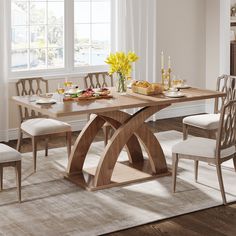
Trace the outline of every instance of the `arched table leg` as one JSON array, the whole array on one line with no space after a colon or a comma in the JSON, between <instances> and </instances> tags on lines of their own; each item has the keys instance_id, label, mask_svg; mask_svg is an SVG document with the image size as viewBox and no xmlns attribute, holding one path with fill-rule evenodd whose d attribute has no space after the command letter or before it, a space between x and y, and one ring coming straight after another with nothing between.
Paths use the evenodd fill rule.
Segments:
<instances>
[{"instance_id":1,"label":"arched table leg","mask_svg":"<svg viewBox=\"0 0 236 236\"><path fill-rule=\"evenodd\" d=\"M129 158L129 162L132 163L139 162L143 162L144 158L143 157L142 150L139 142L136 136L134 135L133 134L125 146ZM119 120L111 119L110 117L100 116L107 122L116 130L121 126L124 121L120 122ZM129 118L129 116L126 117Z\"/></svg>"},{"instance_id":2,"label":"arched table leg","mask_svg":"<svg viewBox=\"0 0 236 236\"><path fill-rule=\"evenodd\" d=\"M98 165L94 179L94 186L99 187L99 186L108 185L111 183L111 177L120 152L131 137L142 125L147 118L159 111L167 107L166 105L162 105L158 106L146 107L139 111L135 114L129 119L118 129L116 131L111 140L106 147ZM163 167L165 167L163 171L167 172L167 168L166 163L164 157L159 157L161 158L160 162L161 162Z\"/></svg>"},{"instance_id":3,"label":"arched table leg","mask_svg":"<svg viewBox=\"0 0 236 236\"><path fill-rule=\"evenodd\" d=\"M161 160L165 160L164 154L159 142L153 133L149 128L147 124L143 123L140 128L136 131L135 130L135 135L137 136L144 147L148 155L150 161L150 165L153 173L162 173L166 171L166 162ZM132 116L131 115L127 113L120 111L116 111L108 114L102 114L103 119L104 119L108 122L112 122L113 119L119 121L117 122L123 123L128 119ZM131 146L133 146L132 143Z\"/></svg>"},{"instance_id":4,"label":"arched table leg","mask_svg":"<svg viewBox=\"0 0 236 236\"><path fill-rule=\"evenodd\" d=\"M71 152L68 165L67 170L68 175L73 175L73 174L82 172L83 167L86 156L89 149L95 137L100 129L101 129L105 122L105 120L98 116L94 117L96 118L90 120L85 127L81 132L76 141Z\"/></svg>"}]
</instances>

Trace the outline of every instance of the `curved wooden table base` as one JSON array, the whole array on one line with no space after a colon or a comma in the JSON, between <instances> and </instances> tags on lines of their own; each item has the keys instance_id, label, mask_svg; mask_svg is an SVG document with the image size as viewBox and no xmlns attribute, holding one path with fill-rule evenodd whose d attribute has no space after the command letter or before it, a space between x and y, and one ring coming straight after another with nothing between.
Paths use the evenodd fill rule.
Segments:
<instances>
[{"instance_id":1,"label":"curved wooden table base","mask_svg":"<svg viewBox=\"0 0 236 236\"><path fill-rule=\"evenodd\" d=\"M146 152L147 152L150 162L151 168L153 173L161 173L166 171L166 166L165 157L162 149L159 142L156 138L155 136L149 128L147 124L143 123L139 129L133 133L137 136L144 147ZM112 125L112 121L116 120L120 122L120 123L124 123L125 121L131 117L131 115L121 111L118 111L107 114L110 118L105 117L104 114L101 114L103 118L104 119Z\"/></svg>"},{"instance_id":2,"label":"curved wooden table base","mask_svg":"<svg viewBox=\"0 0 236 236\"><path fill-rule=\"evenodd\" d=\"M151 179L161 176L169 175L164 155L161 147L158 141L147 125L144 122L151 116L157 112L165 108L170 105L144 107L133 115L120 111L100 113L94 119L89 122L80 134L72 150L67 170L67 178L71 181L89 190L94 190L111 187L123 184ZM116 131L115 132L105 148L102 154L97 168L88 170L83 170L83 167L87 152L96 135L105 122L109 122ZM129 163L125 162L123 166L117 161L120 153L125 146L129 157ZM143 145L148 155L148 160L144 160L140 143ZM120 174L115 169L121 169ZM128 172L128 168L132 168L132 171ZM122 171L121 168L126 169L126 171ZM125 175L127 176L127 180L125 179Z\"/></svg>"}]
</instances>

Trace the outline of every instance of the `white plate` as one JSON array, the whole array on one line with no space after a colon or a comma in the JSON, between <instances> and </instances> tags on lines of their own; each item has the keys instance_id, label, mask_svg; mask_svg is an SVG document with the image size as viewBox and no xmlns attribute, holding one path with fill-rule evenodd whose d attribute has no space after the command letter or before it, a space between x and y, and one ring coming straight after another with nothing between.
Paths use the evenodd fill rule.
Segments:
<instances>
[{"instance_id":1,"label":"white plate","mask_svg":"<svg viewBox=\"0 0 236 236\"><path fill-rule=\"evenodd\" d=\"M72 95L80 93L82 90L80 89L70 89L67 91L65 91L65 95L66 94Z\"/></svg>"},{"instance_id":2,"label":"white plate","mask_svg":"<svg viewBox=\"0 0 236 236\"><path fill-rule=\"evenodd\" d=\"M36 104L55 104L57 101L58 100L52 99L40 99L36 101Z\"/></svg>"},{"instance_id":3,"label":"white plate","mask_svg":"<svg viewBox=\"0 0 236 236\"><path fill-rule=\"evenodd\" d=\"M178 98L186 96L183 94L185 93L180 92L166 92L165 95L167 97L174 98Z\"/></svg>"},{"instance_id":4,"label":"white plate","mask_svg":"<svg viewBox=\"0 0 236 236\"><path fill-rule=\"evenodd\" d=\"M181 86L177 86L177 89L186 89L191 87L188 85L183 85Z\"/></svg>"}]
</instances>

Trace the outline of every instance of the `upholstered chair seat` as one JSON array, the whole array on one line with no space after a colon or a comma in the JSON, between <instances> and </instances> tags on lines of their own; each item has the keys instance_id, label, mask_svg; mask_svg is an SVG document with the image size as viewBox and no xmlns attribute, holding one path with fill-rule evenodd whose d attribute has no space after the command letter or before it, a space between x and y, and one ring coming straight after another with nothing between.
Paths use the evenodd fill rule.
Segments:
<instances>
[{"instance_id":1,"label":"upholstered chair seat","mask_svg":"<svg viewBox=\"0 0 236 236\"><path fill-rule=\"evenodd\" d=\"M18 201L21 202L21 155L19 152L12 148L6 145L0 143L0 192L3 188L3 167L14 167L16 172L17 181L18 197Z\"/></svg>"},{"instance_id":2,"label":"upholstered chair seat","mask_svg":"<svg viewBox=\"0 0 236 236\"><path fill-rule=\"evenodd\" d=\"M188 131L189 127L193 127L201 129L206 133L208 138L216 138L216 131L217 131L220 119L220 115L223 105L227 103L228 101L233 100L236 98L236 77L226 75L217 78L217 84L216 89L217 91L226 93L226 96L221 98L215 98L214 113L212 114L196 115L187 117L183 119L183 140L187 139L188 135Z\"/></svg>"},{"instance_id":3,"label":"upholstered chair seat","mask_svg":"<svg viewBox=\"0 0 236 236\"><path fill-rule=\"evenodd\" d=\"M209 130L216 130L218 127L220 118L220 114L204 114L200 115L197 115L186 117L183 119L183 123L189 125L189 126L193 126L199 128Z\"/></svg>"},{"instance_id":4,"label":"upholstered chair seat","mask_svg":"<svg viewBox=\"0 0 236 236\"><path fill-rule=\"evenodd\" d=\"M0 163L2 163L12 161L17 161L21 160L21 154L19 152L12 148L6 145L0 143Z\"/></svg>"},{"instance_id":5,"label":"upholstered chair seat","mask_svg":"<svg viewBox=\"0 0 236 236\"><path fill-rule=\"evenodd\" d=\"M66 132L71 132L71 126L68 124L64 122L52 119L42 118L37 118L28 120L22 122L21 127L22 130L27 133L33 136L37 136L44 135L59 133Z\"/></svg>"},{"instance_id":6,"label":"upholstered chair seat","mask_svg":"<svg viewBox=\"0 0 236 236\"><path fill-rule=\"evenodd\" d=\"M190 138L177 144L173 146L172 151L174 153L178 153L179 155L183 155L190 156L188 155L194 156L210 158L215 158L216 156L216 140L199 137L193 137L195 138ZM221 154L220 157L223 158L232 155L236 152L236 147L232 146L231 147L221 150Z\"/></svg>"}]
</instances>

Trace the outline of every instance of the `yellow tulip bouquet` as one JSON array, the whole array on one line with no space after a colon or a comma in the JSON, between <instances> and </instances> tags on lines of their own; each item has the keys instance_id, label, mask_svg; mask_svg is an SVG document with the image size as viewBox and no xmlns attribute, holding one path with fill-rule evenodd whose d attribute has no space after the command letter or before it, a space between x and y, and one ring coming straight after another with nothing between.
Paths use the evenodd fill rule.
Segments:
<instances>
[{"instance_id":1,"label":"yellow tulip bouquet","mask_svg":"<svg viewBox=\"0 0 236 236\"><path fill-rule=\"evenodd\" d=\"M132 71L132 67L131 64L139 59L139 57L133 52L129 52L126 54L123 52L116 52L115 54L111 53L107 59L105 61L109 66L110 64L110 69L109 73L112 74L117 73L118 77L118 89L117 87L118 92L126 92L126 80L130 75Z\"/></svg>"}]
</instances>

